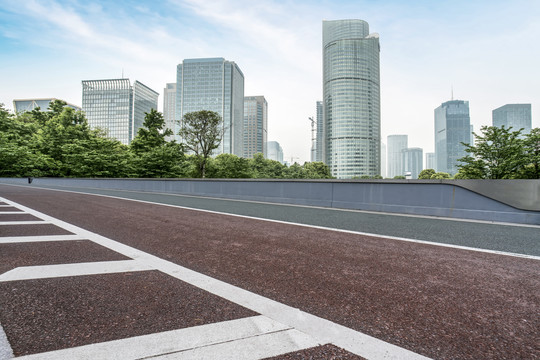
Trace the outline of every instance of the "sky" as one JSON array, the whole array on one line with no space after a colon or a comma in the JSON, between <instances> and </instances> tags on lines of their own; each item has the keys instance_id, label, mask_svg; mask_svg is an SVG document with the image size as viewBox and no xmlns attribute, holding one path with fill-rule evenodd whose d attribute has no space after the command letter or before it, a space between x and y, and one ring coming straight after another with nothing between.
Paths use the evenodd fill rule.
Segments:
<instances>
[{"instance_id":1,"label":"sky","mask_svg":"<svg viewBox=\"0 0 540 360\"><path fill-rule=\"evenodd\" d=\"M124 77L141 82L160 93L159 110L163 107L163 88L176 80L176 67L183 59L221 57L236 63L245 75L245 96L264 95L268 103L268 141L277 141L282 145L286 161L303 163L310 160L311 124L309 117L316 117L316 101L322 100L322 20L359 19L369 22L370 31L380 35L381 107L381 137L384 144L388 135L407 134L409 147L421 147L426 152L434 152L434 109L452 98L469 101L471 121L477 133L482 125L491 125L491 111L505 104L532 103L533 127L540 127L540 0L387 0L294 0L165 0L161 1L31 0L0 0L0 102L11 110L13 99L55 97L80 106L82 102L82 80L107 79Z\"/></svg>"}]
</instances>

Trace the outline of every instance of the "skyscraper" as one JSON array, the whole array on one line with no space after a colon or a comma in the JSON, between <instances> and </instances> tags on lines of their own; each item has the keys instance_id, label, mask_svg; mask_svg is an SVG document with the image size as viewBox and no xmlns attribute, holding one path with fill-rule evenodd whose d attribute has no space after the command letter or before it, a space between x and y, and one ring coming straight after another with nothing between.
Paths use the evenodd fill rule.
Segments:
<instances>
[{"instance_id":1,"label":"skyscraper","mask_svg":"<svg viewBox=\"0 0 540 360\"><path fill-rule=\"evenodd\" d=\"M532 121L531 104L507 104L492 111L492 122L493 126L498 127L506 126L504 127L507 128L512 127L512 131L517 131L523 128L522 134L529 134L532 127Z\"/></svg>"},{"instance_id":2,"label":"skyscraper","mask_svg":"<svg viewBox=\"0 0 540 360\"><path fill-rule=\"evenodd\" d=\"M387 138L387 177L392 178L396 176L404 176L404 172L401 151L408 148L408 135L389 135Z\"/></svg>"},{"instance_id":3,"label":"skyscraper","mask_svg":"<svg viewBox=\"0 0 540 360\"><path fill-rule=\"evenodd\" d=\"M173 131L173 135L167 140L174 140L172 139L180 140L178 134L179 130L179 126L176 120L176 83L167 83L164 89L163 98L163 115L165 122L165 126Z\"/></svg>"},{"instance_id":4,"label":"skyscraper","mask_svg":"<svg viewBox=\"0 0 540 360\"><path fill-rule=\"evenodd\" d=\"M279 142L275 141L270 141L267 143L268 149L268 159L277 161L283 164L284 160L283 159L283 150Z\"/></svg>"},{"instance_id":5,"label":"skyscraper","mask_svg":"<svg viewBox=\"0 0 540 360\"><path fill-rule=\"evenodd\" d=\"M436 168L435 157L435 153L431 152L427 152L429 153L425 153L425 164L424 169L431 169L435 170Z\"/></svg>"},{"instance_id":6,"label":"skyscraper","mask_svg":"<svg viewBox=\"0 0 540 360\"><path fill-rule=\"evenodd\" d=\"M255 153L262 153L266 159L267 153L267 127L268 105L264 96L250 96L244 98L244 132L243 143L244 152L243 156L246 158L252 158Z\"/></svg>"},{"instance_id":7,"label":"skyscraper","mask_svg":"<svg viewBox=\"0 0 540 360\"><path fill-rule=\"evenodd\" d=\"M380 174L380 113L379 38L377 34L369 34L369 24L361 20L337 20L323 22L323 158L336 178L350 178L363 175L375 176Z\"/></svg>"},{"instance_id":8,"label":"skyscraper","mask_svg":"<svg viewBox=\"0 0 540 360\"><path fill-rule=\"evenodd\" d=\"M315 157L314 161L319 162L324 161L323 156L323 145L324 141L323 134L323 101L316 101L316 132L315 153Z\"/></svg>"},{"instance_id":9,"label":"skyscraper","mask_svg":"<svg viewBox=\"0 0 540 360\"><path fill-rule=\"evenodd\" d=\"M133 139L144 122L145 114L153 109L157 109L158 93L137 81L131 86L129 79L111 79L109 80L86 80L82 81L82 109L86 114L89 126L93 128L101 128L106 130L109 137L114 138L125 144L129 144Z\"/></svg>"},{"instance_id":10,"label":"skyscraper","mask_svg":"<svg viewBox=\"0 0 540 360\"><path fill-rule=\"evenodd\" d=\"M177 119L181 120L186 113L203 110L209 110L217 113L223 118L223 136L219 148L215 150L214 154L227 153L243 156L244 89L244 76L240 69L234 62L219 58L205 58L203 59L187 59L177 66L177 96L176 107Z\"/></svg>"},{"instance_id":11,"label":"skyscraper","mask_svg":"<svg viewBox=\"0 0 540 360\"><path fill-rule=\"evenodd\" d=\"M471 132L469 110L469 102L460 100L452 100L441 104L434 112L435 124L435 151L437 172L446 172L454 176L458 170L459 159L467 155L465 148L462 143L469 143L471 139L470 130Z\"/></svg>"},{"instance_id":12,"label":"skyscraper","mask_svg":"<svg viewBox=\"0 0 540 360\"><path fill-rule=\"evenodd\" d=\"M403 173L406 174L406 177L410 176L410 179L417 179L420 172L423 168L423 150L420 148L406 148L401 151L401 155L402 159L401 161L403 165Z\"/></svg>"}]
</instances>

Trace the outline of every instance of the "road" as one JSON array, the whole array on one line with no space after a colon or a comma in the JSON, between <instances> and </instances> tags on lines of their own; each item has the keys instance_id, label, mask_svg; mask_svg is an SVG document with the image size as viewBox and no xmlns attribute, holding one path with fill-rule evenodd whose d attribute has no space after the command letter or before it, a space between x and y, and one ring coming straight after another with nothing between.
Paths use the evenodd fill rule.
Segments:
<instances>
[{"instance_id":1,"label":"road","mask_svg":"<svg viewBox=\"0 0 540 360\"><path fill-rule=\"evenodd\" d=\"M328 358L339 356L344 359L422 356L440 359L491 359L538 358L540 354L538 339L540 300L539 228L346 211L143 193L98 191L116 198L27 187L0 185L0 196L6 200L0 211L0 239L28 236L81 236L68 241L14 242L0 243L4 277L0 284L0 321L16 355L32 354L122 339L122 344L135 336L145 336L239 321L266 321L285 328L276 333L295 337L299 350L286 354L287 349L275 350L287 342L283 340L268 341L278 358ZM38 268L42 273L22 280L21 266L75 263L91 264L78 271L63 265L61 276L42 275L50 268ZM41 213L51 217L52 223L11 225L11 221L35 220ZM18 214L10 204L18 206L38 214ZM103 264L115 265L109 273L102 273ZM192 271L203 279L191 281ZM413 242L410 238L434 243ZM117 198L130 197L138 201Z\"/></svg>"}]
</instances>

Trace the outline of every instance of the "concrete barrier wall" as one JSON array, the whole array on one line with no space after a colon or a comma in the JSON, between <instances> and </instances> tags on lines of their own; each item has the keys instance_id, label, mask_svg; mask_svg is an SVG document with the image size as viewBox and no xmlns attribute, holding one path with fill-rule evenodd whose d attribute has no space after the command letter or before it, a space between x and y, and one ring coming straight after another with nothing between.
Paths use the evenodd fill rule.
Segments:
<instances>
[{"instance_id":1,"label":"concrete barrier wall","mask_svg":"<svg viewBox=\"0 0 540 360\"><path fill-rule=\"evenodd\" d=\"M195 179L80 179L58 178L36 178L30 186L42 186L128 190L190 195L293 204L398 213L529 224L540 224L540 180L517 181L513 180L446 180L426 181L404 180L346 181L336 180L225 180L211 179L207 180ZM28 185L27 179L1 178L0 183L24 184Z\"/></svg>"}]
</instances>

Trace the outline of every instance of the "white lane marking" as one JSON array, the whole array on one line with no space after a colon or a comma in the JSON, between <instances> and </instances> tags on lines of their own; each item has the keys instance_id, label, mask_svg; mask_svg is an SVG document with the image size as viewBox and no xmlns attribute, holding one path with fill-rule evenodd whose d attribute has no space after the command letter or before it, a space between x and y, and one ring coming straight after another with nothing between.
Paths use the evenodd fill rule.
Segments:
<instances>
[{"instance_id":1,"label":"white lane marking","mask_svg":"<svg viewBox=\"0 0 540 360\"><path fill-rule=\"evenodd\" d=\"M26 214L25 212L21 211L0 211L0 215L5 215L3 214L9 215Z\"/></svg>"},{"instance_id":2,"label":"white lane marking","mask_svg":"<svg viewBox=\"0 0 540 360\"><path fill-rule=\"evenodd\" d=\"M278 334L292 330L288 327L261 315L257 316L169 331L93 344L43 353L24 356L17 359L26 360L60 360L83 359L117 360L120 353L122 358L126 360L146 358L162 355L176 354L203 348L207 350L220 348L218 344L234 344L238 345L238 341L256 338L263 338L268 341L267 346L274 350L279 348L280 344L264 335ZM300 341L297 341L297 347L305 346L305 348L319 345L312 338L299 344L304 339L300 336ZM222 359L225 354L221 348L219 352L215 352L216 356L204 357L210 359Z\"/></svg>"},{"instance_id":3,"label":"white lane marking","mask_svg":"<svg viewBox=\"0 0 540 360\"><path fill-rule=\"evenodd\" d=\"M4 204L0 204L0 208L14 207L12 205Z\"/></svg>"},{"instance_id":4,"label":"white lane marking","mask_svg":"<svg viewBox=\"0 0 540 360\"><path fill-rule=\"evenodd\" d=\"M50 224L50 222L46 221L0 221L0 225L33 225Z\"/></svg>"},{"instance_id":5,"label":"white lane marking","mask_svg":"<svg viewBox=\"0 0 540 360\"><path fill-rule=\"evenodd\" d=\"M274 223L290 225L344 233L366 236L399 241L409 242L421 244L469 251L522 258L536 260L540 260L540 256L529 255L495 250L484 249L458 245L441 243L422 240L371 233L320 226L270 219L256 217L222 212L169 204L120 197L100 194L96 194L66 190L43 188L39 188L42 190L65 192L123 200L148 204L165 206L169 207L214 214L243 218ZM499 225L515 225L504 223L489 223ZM20 186L18 185L3 184L3 185ZM526 227L540 227L531 225ZM337 211L342 209L333 209ZM518 226L521 224L514 224ZM458 219L457 221L462 221Z\"/></svg>"},{"instance_id":6,"label":"white lane marking","mask_svg":"<svg viewBox=\"0 0 540 360\"><path fill-rule=\"evenodd\" d=\"M147 265L136 260L122 260L120 261L110 261L66 264L49 265L39 266L27 266L15 268L0 275L0 282L50 278L76 276L103 274L126 272L154 270Z\"/></svg>"},{"instance_id":7,"label":"white lane marking","mask_svg":"<svg viewBox=\"0 0 540 360\"><path fill-rule=\"evenodd\" d=\"M6 335L0 323L0 359L6 360L11 359L15 356L14 355L11 347L9 343Z\"/></svg>"},{"instance_id":8,"label":"white lane marking","mask_svg":"<svg viewBox=\"0 0 540 360\"><path fill-rule=\"evenodd\" d=\"M271 319L307 334L323 345L331 343L367 359L424 360L428 358L365 334L267 298L189 269L132 247L78 227L21 205L17 204L21 208L35 216L51 222L55 225L86 238L146 265L216 295L254 311ZM0 198L8 203L13 203L9 200Z\"/></svg>"},{"instance_id":9,"label":"white lane marking","mask_svg":"<svg viewBox=\"0 0 540 360\"><path fill-rule=\"evenodd\" d=\"M84 238L78 235L48 235L44 236L18 236L4 237L0 237L0 244L17 243L44 242L59 241L66 241L85 240Z\"/></svg>"}]
</instances>

